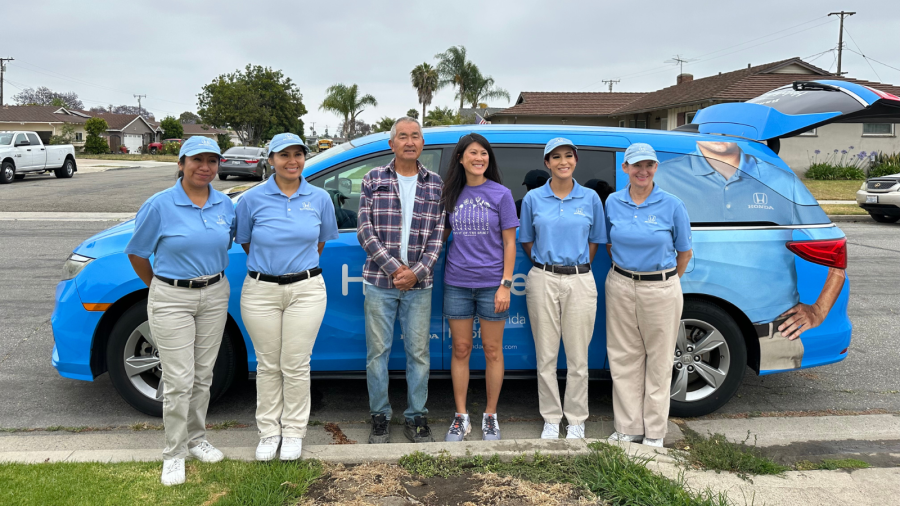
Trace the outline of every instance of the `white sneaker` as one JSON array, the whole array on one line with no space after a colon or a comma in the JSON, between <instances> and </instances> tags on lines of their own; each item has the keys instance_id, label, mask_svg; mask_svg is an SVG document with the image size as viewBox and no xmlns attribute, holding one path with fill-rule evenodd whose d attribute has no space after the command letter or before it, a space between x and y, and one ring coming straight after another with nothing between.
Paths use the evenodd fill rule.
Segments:
<instances>
[{"instance_id":1,"label":"white sneaker","mask_svg":"<svg viewBox=\"0 0 900 506\"><path fill-rule=\"evenodd\" d=\"M644 439L643 435L628 435L620 433L616 431L608 437L608 442L625 442L640 443Z\"/></svg>"},{"instance_id":2,"label":"white sneaker","mask_svg":"<svg viewBox=\"0 0 900 506\"><path fill-rule=\"evenodd\" d=\"M208 441L204 440L198 445L189 449L189 453L196 459L205 463L214 463L219 462L224 459L224 454L209 443Z\"/></svg>"},{"instance_id":3,"label":"white sneaker","mask_svg":"<svg viewBox=\"0 0 900 506\"><path fill-rule=\"evenodd\" d=\"M663 447L663 438L653 439L655 438L650 438L644 437L643 440L642 444L649 446L656 447Z\"/></svg>"},{"instance_id":4,"label":"white sneaker","mask_svg":"<svg viewBox=\"0 0 900 506\"><path fill-rule=\"evenodd\" d=\"M270 461L275 457L280 443L281 443L281 436L268 436L261 439L257 447L255 455L258 461Z\"/></svg>"},{"instance_id":5,"label":"white sneaker","mask_svg":"<svg viewBox=\"0 0 900 506\"><path fill-rule=\"evenodd\" d=\"M541 439L559 439L559 424L553 424L545 422L543 430L541 435Z\"/></svg>"},{"instance_id":6,"label":"white sneaker","mask_svg":"<svg viewBox=\"0 0 900 506\"><path fill-rule=\"evenodd\" d=\"M165 486L170 486L183 484L185 481L185 459L168 459L163 461L163 465L161 477L161 483Z\"/></svg>"},{"instance_id":7,"label":"white sneaker","mask_svg":"<svg viewBox=\"0 0 900 506\"><path fill-rule=\"evenodd\" d=\"M585 435L585 425L586 424L582 423L577 425L568 425L566 439L584 439Z\"/></svg>"},{"instance_id":8,"label":"white sneaker","mask_svg":"<svg viewBox=\"0 0 900 506\"><path fill-rule=\"evenodd\" d=\"M302 449L302 438L294 437L284 437L282 441L280 456L280 460L285 461L297 460L300 457Z\"/></svg>"}]
</instances>

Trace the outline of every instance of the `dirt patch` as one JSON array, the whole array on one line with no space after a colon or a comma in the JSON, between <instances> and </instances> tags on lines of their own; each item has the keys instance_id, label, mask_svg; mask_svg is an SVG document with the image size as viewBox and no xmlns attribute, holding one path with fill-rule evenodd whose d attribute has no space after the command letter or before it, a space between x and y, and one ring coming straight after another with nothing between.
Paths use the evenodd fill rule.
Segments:
<instances>
[{"instance_id":1,"label":"dirt patch","mask_svg":"<svg viewBox=\"0 0 900 506\"><path fill-rule=\"evenodd\" d=\"M298 504L303 506L326 505L357 506L394 506L413 505L438 506L450 505L459 506L545 506L569 506L596 503L582 491L569 484L549 483L534 483L491 473L427 478L413 476L399 466L380 463L369 463L356 466L345 466L340 464L328 467L323 477L311 486L304 501Z\"/></svg>"},{"instance_id":2,"label":"dirt patch","mask_svg":"<svg viewBox=\"0 0 900 506\"><path fill-rule=\"evenodd\" d=\"M332 445L357 444L357 441L349 439L343 432L339 425L335 423L326 423L324 426L324 430L332 435L333 440Z\"/></svg>"}]
</instances>

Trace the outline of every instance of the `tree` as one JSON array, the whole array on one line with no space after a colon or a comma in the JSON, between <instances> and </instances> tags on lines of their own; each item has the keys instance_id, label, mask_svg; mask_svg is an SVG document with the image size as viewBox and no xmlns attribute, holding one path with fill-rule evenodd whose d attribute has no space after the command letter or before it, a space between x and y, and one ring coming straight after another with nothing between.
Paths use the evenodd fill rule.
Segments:
<instances>
[{"instance_id":1,"label":"tree","mask_svg":"<svg viewBox=\"0 0 900 506\"><path fill-rule=\"evenodd\" d=\"M419 113L417 109L413 108L407 111L406 116L409 117L416 119L419 119Z\"/></svg>"},{"instance_id":2,"label":"tree","mask_svg":"<svg viewBox=\"0 0 900 506\"><path fill-rule=\"evenodd\" d=\"M510 99L510 95L505 89L494 87L495 81L491 76L483 76L476 66L472 71L465 95L465 99L471 104L472 108L477 108L479 103L486 102L491 99L505 98L509 103Z\"/></svg>"},{"instance_id":3,"label":"tree","mask_svg":"<svg viewBox=\"0 0 900 506\"><path fill-rule=\"evenodd\" d=\"M180 123L185 124L196 124L200 122L200 118L197 114L187 111L180 114L179 119Z\"/></svg>"},{"instance_id":4,"label":"tree","mask_svg":"<svg viewBox=\"0 0 900 506\"><path fill-rule=\"evenodd\" d=\"M416 89L418 96L418 101L422 106L422 117L426 117L426 106L430 105L435 93L441 86L439 71L427 63L422 63L414 68L410 74L412 86Z\"/></svg>"},{"instance_id":5,"label":"tree","mask_svg":"<svg viewBox=\"0 0 900 506\"><path fill-rule=\"evenodd\" d=\"M348 135L346 135L346 138L355 138L370 134L372 131L372 126L358 119L353 122L348 130ZM343 122L338 125L339 132L345 130Z\"/></svg>"},{"instance_id":6,"label":"tree","mask_svg":"<svg viewBox=\"0 0 900 506\"><path fill-rule=\"evenodd\" d=\"M445 51L434 56L439 60L436 69L440 77L440 86L449 85L457 90L457 97L460 101L459 109L463 108L465 96L470 82L473 71L477 71L477 66L473 63L467 60L467 56L465 47L460 45L451 47Z\"/></svg>"},{"instance_id":7,"label":"tree","mask_svg":"<svg viewBox=\"0 0 900 506\"><path fill-rule=\"evenodd\" d=\"M70 123L64 123L61 127L61 131L59 135L52 135L49 141L49 144L54 145L59 145L70 144L73 142L75 135L75 126Z\"/></svg>"},{"instance_id":8,"label":"tree","mask_svg":"<svg viewBox=\"0 0 900 506\"><path fill-rule=\"evenodd\" d=\"M377 123L373 125L373 132L383 132L390 131L394 124L395 120L391 118L387 117L382 117ZM419 112L413 109L412 111Z\"/></svg>"},{"instance_id":9,"label":"tree","mask_svg":"<svg viewBox=\"0 0 900 506\"><path fill-rule=\"evenodd\" d=\"M229 134L217 134L217 142L219 147L222 152L224 152L234 146L234 145Z\"/></svg>"},{"instance_id":10,"label":"tree","mask_svg":"<svg viewBox=\"0 0 900 506\"><path fill-rule=\"evenodd\" d=\"M351 138L346 128L355 122L358 115L364 111L367 106L377 107L377 101L372 95L368 94L360 96L357 83L349 86L342 83L338 83L327 88L326 93L326 97L320 106L320 110L334 113L343 117L342 137Z\"/></svg>"},{"instance_id":11,"label":"tree","mask_svg":"<svg viewBox=\"0 0 900 506\"><path fill-rule=\"evenodd\" d=\"M84 127L87 134L84 146L84 152L91 154L99 154L108 152L109 146L106 140L100 136L100 135L108 130L108 124L105 119L94 117L87 120Z\"/></svg>"},{"instance_id":12,"label":"tree","mask_svg":"<svg viewBox=\"0 0 900 506\"><path fill-rule=\"evenodd\" d=\"M183 137L183 127L181 122L172 116L167 116L161 121L160 125L164 132L165 138L172 139L179 139Z\"/></svg>"},{"instance_id":13,"label":"tree","mask_svg":"<svg viewBox=\"0 0 900 506\"><path fill-rule=\"evenodd\" d=\"M292 132L304 139L304 126L301 117L308 112L302 102L302 95L296 85L279 70L261 66L248 64L245 69L221 75L202 88L202 92L198 96L198 114L203 123L218 128L232 128L244 145L261 145L279 133Z\"/></svg>"},{"instance_id":14,"label":"tree","mask_svg":"<svg viewBox=\"0 0 900 506\"><path fill-rule=\"evenodd\" d=\"M425 118L424 125L425 126L457 125L462 123L462 119L458 112L454 112L451 108L434 107Z\"/></svg>"},{"instance_id":15,"label":"tree","mask_svg":"<svg viewBox=\"0 0 900 506\"><path fill-rule=\"evenodd\" d=\"M77 93L71 92L67 92L61 93L55 92L44 86L36 88L28 88L24 89L19 93L13 96L13 99L17 105L51 105L79 110L84 108L82 101L78 99Z\"/></svg>"}]
</instances>

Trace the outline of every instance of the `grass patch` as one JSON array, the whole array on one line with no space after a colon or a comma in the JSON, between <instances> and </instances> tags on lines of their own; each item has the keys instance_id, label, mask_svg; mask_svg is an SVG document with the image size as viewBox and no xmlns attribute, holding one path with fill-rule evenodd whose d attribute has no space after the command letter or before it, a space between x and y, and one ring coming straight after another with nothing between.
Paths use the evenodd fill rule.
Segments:
<instances>
[{"instance_id":1,"label":"grass patch","mask_svg":"<svg viewBox=\"0 0 900 506\"><path fill-rule=\"evenodd\" d=\"M229 420L211 424L206 425L207 430L226 430L234 428L246 428L250 425L243 423L241 423L235 420Z\"/></svg>"},{"instance_id":2,"label":"grass patch","mask_svg":"<svg viewBox=\"0 0 900 506\"><path fill-rule=\"evenodd\" d=\"M856 200L856 192L861 188L861 181L835 180L820 180L802 179L803 182L817 200Z\"/></svg>"},{"instance_id":3,"label":"grass patch","mask_svg":"<svg viewBox=\"0 0 900 506\"><path fill-rule=\"evenodd\" d=\"M819 470L857 469L864 469L870 467L868 463L857 459L847 458L845 459L824 459L819 462L814 462L807 460L799 461L795 463L795 467L798 471Z\"/></svg>"},{"instance_id":4,"label":"grass patch","mask_svg":"<svg viewBox=\"0 0 900 506\"><path fill-rule=\"evenodd\" d=\"M791 469L779 464L764 455L755 445L747 445L750 438L749 430L746 438L740 442L731 442L722 434L712 434L707 438L688 428L682 427L685 438L678 448L685 452L684 459L691 465L697 468L733 472L743 479L748 479L748 475L777 475Z\"/></svg>"},{"instance_id":5,"label":"grass patch","mask_svg":"<svg viewBox=\"0 0 900 506\"><path fill-rule=\"evenodd\" d=\"M868 212L855 204L839 204L835 205L829 204L824 204L820 206L828 215L868 215Z\"/></svg>"},{"instance_id":6,"label":"grass patch","mask_svg":"<svg viewBox=\"0 0 900 506\"><path fill-rule=\"evenodd\" d=\"M413 474L424 477L440 477L445 478L470 473L491 473L536 482L575 483L576 466L575 460L546 456L536 452L530 460L527 456L521 455L508 462L504 462L496 455L489 458L478 456L455 458L443 453L435 457L419 452L401 457L399 465Z\"/></svg>"},{"instance_id":7,"label":"grass patch","mask_svg":"<svg viewBox=\"0 0 900 506\"><path fill-rule=\"evenodd\" d=\"M186 465L186 484L175 487L164 487L160 482L161 462L85 463L18 464L0 464L0 504L33 505L59 504L74 505L154 505L213 504L217 506L240 505L276 505L292 503L300 499L306 492L309 486L321 473L321 464L311 460L289 462L273 461L267 464L228 460L210 465L189 460Z\"/></svg>"},{"instance_id":8,"label":"grass patch","mask_svg":"<svg viewBox=\"0 0 900 506\"><path fill-rule=\"evenodd\" d=\"M76 153L76 159L118 160L135 161L150 161L173 162L178 162L178 155L161 155L139 154L88 154Z\"/></svg>"}]
</instances>

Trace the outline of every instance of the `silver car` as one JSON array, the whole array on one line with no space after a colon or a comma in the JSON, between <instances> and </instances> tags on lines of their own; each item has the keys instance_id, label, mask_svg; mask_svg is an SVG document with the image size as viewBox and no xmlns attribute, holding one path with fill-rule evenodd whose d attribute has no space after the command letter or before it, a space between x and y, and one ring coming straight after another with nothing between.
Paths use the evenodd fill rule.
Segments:
<instances>
[{"instance_id":1,"label":"silver car","mask_svg":"<svg viewBox=\"0 0 900 506\"><path fill-rule=\"evenodd\" d=\"M875 221L883 223L894 223L900 220L900 173L891 175L868 179L856 194L856 199L859 206L868 212Z\"/></svg>"},{"instance_id":2,"label":"silver car","mask_svg":"<svg viewBox=\"0 0 900 506\"><path fill-rule=\"evenodd\" d=\"M235 176L252 177L261 181L266 180L273 170L267 162L266 149L257 147L245 147L234 147L230 148L222 154L218 171L219 179L225 180L230 176Z\"/></svg>"}]
</instances>

